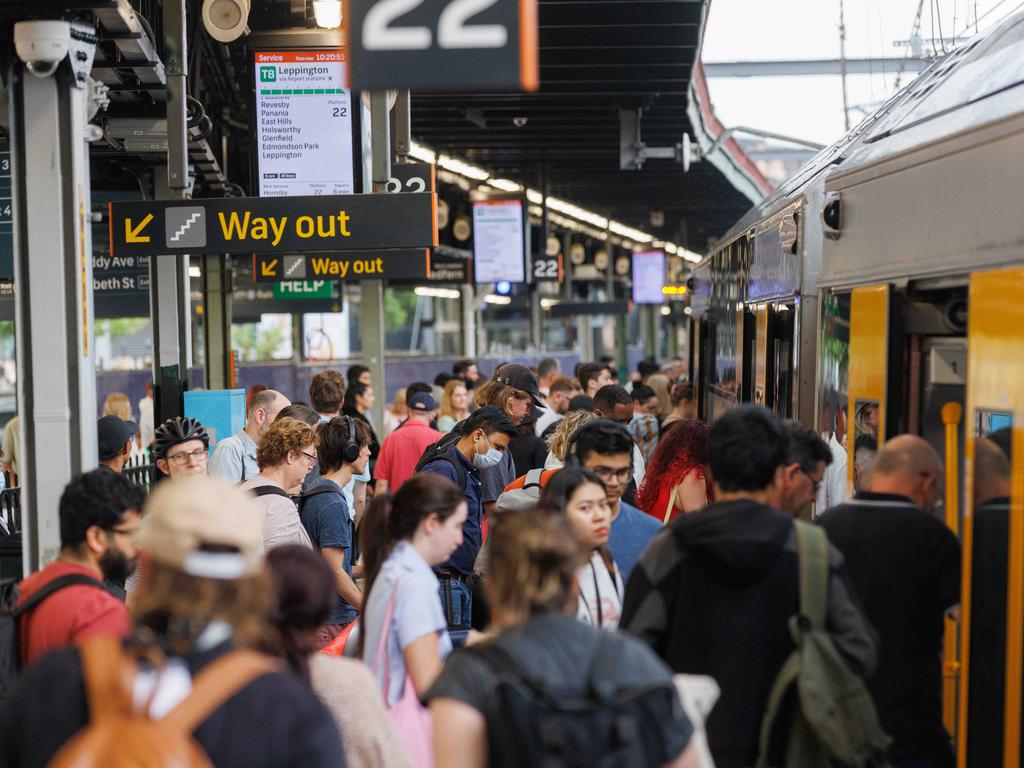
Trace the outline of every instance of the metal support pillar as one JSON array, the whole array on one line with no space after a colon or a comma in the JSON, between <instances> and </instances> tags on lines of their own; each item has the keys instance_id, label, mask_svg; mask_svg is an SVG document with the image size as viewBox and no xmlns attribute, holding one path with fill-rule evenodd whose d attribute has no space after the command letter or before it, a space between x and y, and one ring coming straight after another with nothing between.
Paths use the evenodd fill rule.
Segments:
<instances>
[{"instance_id":1,"label":"metal support pillar","mask_svg":"<svg viewBox=\"0 0 1024 768\"><path fill-rule=\"evenodd\" d=\"M232 279L229 258L222 254L207 254L202 257L202 287L204 314L205 344L204 356L205 384L207 389L225 389L231 386L231 293Z\"/></svg>"},{"instance_id":2,"label":"metal support pillar","mask_svg":"<svg viewBox=\"0 0 1024 768\"><path fill-rule=\"evenodd\" d=\"M644 354L646 358L653 359L658 359L658 323L660 316L660 306L656 305L642 305L641 310L642 334L643 338Z\"/></svg>"},{"instance_id":3,"label":"metal support pillar","mask_svg":"<svg viewBox=\"0 0 1024 768\"><path fill-rule=\"evenodd\" d=\"M628 378L629 368L627 344L628 344L628 315L611 315L614 326L614 332L616 365L619 371L620 378L623 382ZM616 300L615 291L616 286L614 273L615 255L614 248L609 241L606 246L608 257L608 264L606 272L606 284L607 300L612 301Z\"/></svg>"},{"instance_id":4,"label":"metal support pillar","mask_svg":"<svg viewBox=\"0 0 1024 768\"><path fill-rule=\"evenodd\" d=\"M377 395L372 413L372 421L378 430L382 430L386 397L385 365L386 347L386 330L384 312L384 285L382 280L366 280L361 283L360 333L363 355L363 364L369 368ZM370 111L372 192L385 192L390 173L391 153L390 120L387 91L372 91L370 95Z\"/></svg>"},{"instance_id":5,"label":"metal support pillar","mask_svg":"<svg viewBox=\"0 0 1024 768\"><path fill-rule=\"evenodd\" d=\"M394 126L394 150L396 163L408 163L412 143L411 130L411 93L407 90L401 90L398 94L393 112Z\"/></svg>"},{"instance_id":6,"label":"metal support pillar","mask_svg":"<svg viewBox=\"0 0 1024 768\"><path fill-rule=\"evenodd\" d=\"M157 424L183 413L182 394L187 387L192 355L190 311L189 257L185 255L165 255L150 259L151 289L151 314L153 325L153 360L155 387L155 420ZM166 110L168 147L166 168L154 171L154 198L178 200L187 198L189 186L186 113L187 44L185 0L163 0L164 61L167 80L167 101Z\"/></svg>"},{"instance_id":7,"label":"metal support pillar","mask_svg":"<svg viewBox=\"0 0 1024 768\"><path fill-rule=\"evenodd\" d=\"M159 255L150 259L150 273L151 279L150 300L153 340L153 366L156 395L155 400L155 421L158 425L165 420L182 414L182 394L187 387L189 370L192 364L192 354L189 258L186 254ZM171 199L171 192L167 186L167 174L160 167L154 170L154 199Z\"/></svg>"},{"instance_id":8,"label":"metal support pillar","mask_svg":"<svg viewBox=\"0 0 1024 768\"><path fill-rule=\"evenodd\" d=\"M42 79L15 69L8 81L11 87L12 198L15 227L16 349L21 442L19 463L22 511L24 572L29 574L54 559L60 551L59 497L72 477L97 466L97 414L94 351L90 176L86 138L87 92L74 86L66 73Z\"/></svg>"},{"instance_id":9,"label":"metal support pillar","mask_svg":"<svg viewBox=\"0 0 1024 768\"><path fill-rule=\"evenodd\" d=\"M460 285L462 326L462 355L467 358L476 358L478 349L477 314L474 284Z\"/></svg>"}]
</instances>

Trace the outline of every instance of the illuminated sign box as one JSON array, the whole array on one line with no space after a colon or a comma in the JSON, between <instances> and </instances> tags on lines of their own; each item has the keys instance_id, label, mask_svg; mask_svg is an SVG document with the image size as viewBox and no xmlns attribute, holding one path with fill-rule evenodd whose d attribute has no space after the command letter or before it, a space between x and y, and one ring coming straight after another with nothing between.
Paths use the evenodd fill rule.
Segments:
<instances>
[{"instance_id":1,"label":"illuminated sign box","mask_svg":"<svg viewBox=\"0 0 1024 768\"><path fill-rule=\"evenodd\" d=\"M524 214L524 204L521 198L509 199L493 199L473 202L473 243L475 283L496 283L500 282L521 283L526 282L526 220Z\"/></svg>"},{"instance_id":2,"label":"illuminated sign box","mask_svg":"<svg viewBox=\"0 0 1024 768\"><path fill-rule=\"evenodd\" d=\"M661 251L634 252L632 259L632 281L633 301L637 304L661 304L664 300L663 290L665 286L665 254Z\"/></svg>"}]
</instances>

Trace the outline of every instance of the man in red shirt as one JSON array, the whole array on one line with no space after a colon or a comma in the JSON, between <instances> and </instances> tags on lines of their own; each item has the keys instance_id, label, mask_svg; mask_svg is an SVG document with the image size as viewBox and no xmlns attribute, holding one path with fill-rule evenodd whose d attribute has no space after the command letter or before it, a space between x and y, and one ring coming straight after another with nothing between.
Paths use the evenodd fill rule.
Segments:
<instances>
[{"instance_id":1,"label":"man in red shirt","mask_svg":"<svg viewBox=\"0 0 1024 768\"><path fill-rule=\"evenodd\" d=\"M375 493L380 494L397 491L401 484L415 473L415 468L426 447L443 438L444 434L430 427L430 423L436 416L437 405L430 393L418 392L408 399L407 405L409 418L384 439L374 470L374 478L376 482Z\"/></svg>"},{"instance_id":2,"label":"man in red shirt","mask_svg":"<svg viewBox=\"0 0 1024 768\"><path fill-rule=\"evenodd\" d=\"M76 577L75 582L62 587L22 614L19 621L19 645L22 664L28 665L50 650L103 634L126 635L130 628L129 614L123 603L105 589L103 579L121 583L134 569L138 559L135 540L145 495L140 487L103 467L74 478L64 490L59 503L59 514L62 549L57 559L19 584L19 605L56 580L71 581L65 577Z\"/></svg>"}]
</instances>

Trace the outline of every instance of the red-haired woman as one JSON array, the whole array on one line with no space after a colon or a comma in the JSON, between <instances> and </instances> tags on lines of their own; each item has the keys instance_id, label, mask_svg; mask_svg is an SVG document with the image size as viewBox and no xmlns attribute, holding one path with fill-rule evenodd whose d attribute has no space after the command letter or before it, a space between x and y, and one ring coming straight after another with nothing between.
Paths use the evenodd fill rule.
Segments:
<instances>
[{"instance_id":1,"label":"red-haired woman","mask_svg":"<svg viewBox=\"0 0 1024 768\"><path fill-rule=\"evenodd\" d=\"M662 434L657 447L650 459L644 481L637 495L638 506L647 513L665 522L680 514L697 511L713 501L713 493L707 463L707 448L709 428L704 422L697 420L685 420L674 423Z\"/></svg>"}]
</instances>

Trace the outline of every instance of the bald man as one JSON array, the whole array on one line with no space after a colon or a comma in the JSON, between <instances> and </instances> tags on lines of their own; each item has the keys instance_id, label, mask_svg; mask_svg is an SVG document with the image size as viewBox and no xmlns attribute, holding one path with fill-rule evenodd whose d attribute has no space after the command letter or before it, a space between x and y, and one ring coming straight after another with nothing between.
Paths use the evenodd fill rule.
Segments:
<instances>
[{"instance_id":1,"label":"bald man","mask_svg":"<svg viewBox=\"0 0 1024 768\"><path fill-rule=\"evenodd\" d=\"M208 463L208 474L233 484L239 484L259 473L256 455L257 446L260 440L280 411L291 404L288 398L274 390L268 389L257 393L250 402L245 427L236 434L218 441Z\"/></svg>"},{"instance_id":2,"label":"bald man","mask_svg":"<svg viewBox=\"0 0 1024 768\"><path fill-rule=\"evenodd\" d=\"M953 768L951 745L942 723L941 665L944 612L959 604L960 570L960 546L954 534L932 514L940 498L943 479L943 464L934 449L919 436L901 435L885 443L878 452L864 488L852 500L829 510L816 521L827 531L830 540L844 555L848 571L866 614L881 637L881 654L877 672L869 684L883 728L895 739L888 758L894 767Z\"/></svg>"},{"instance_id":3,"label":"bald man","mask_svg":"<svg viewBox=\"0 0 1024 768\"><path fill-rule=\"evenodd\" d=\"M1009 512L1011 489L1011 461L1001 446L1009 447L1008 441L999 441L1000 433L975 440L973 497L974 505L970 659L971 681L969 723L971 737L968 743L968 766L1000 765L1002 761L1005 662Z\"/></svg>"}]
</instances>

